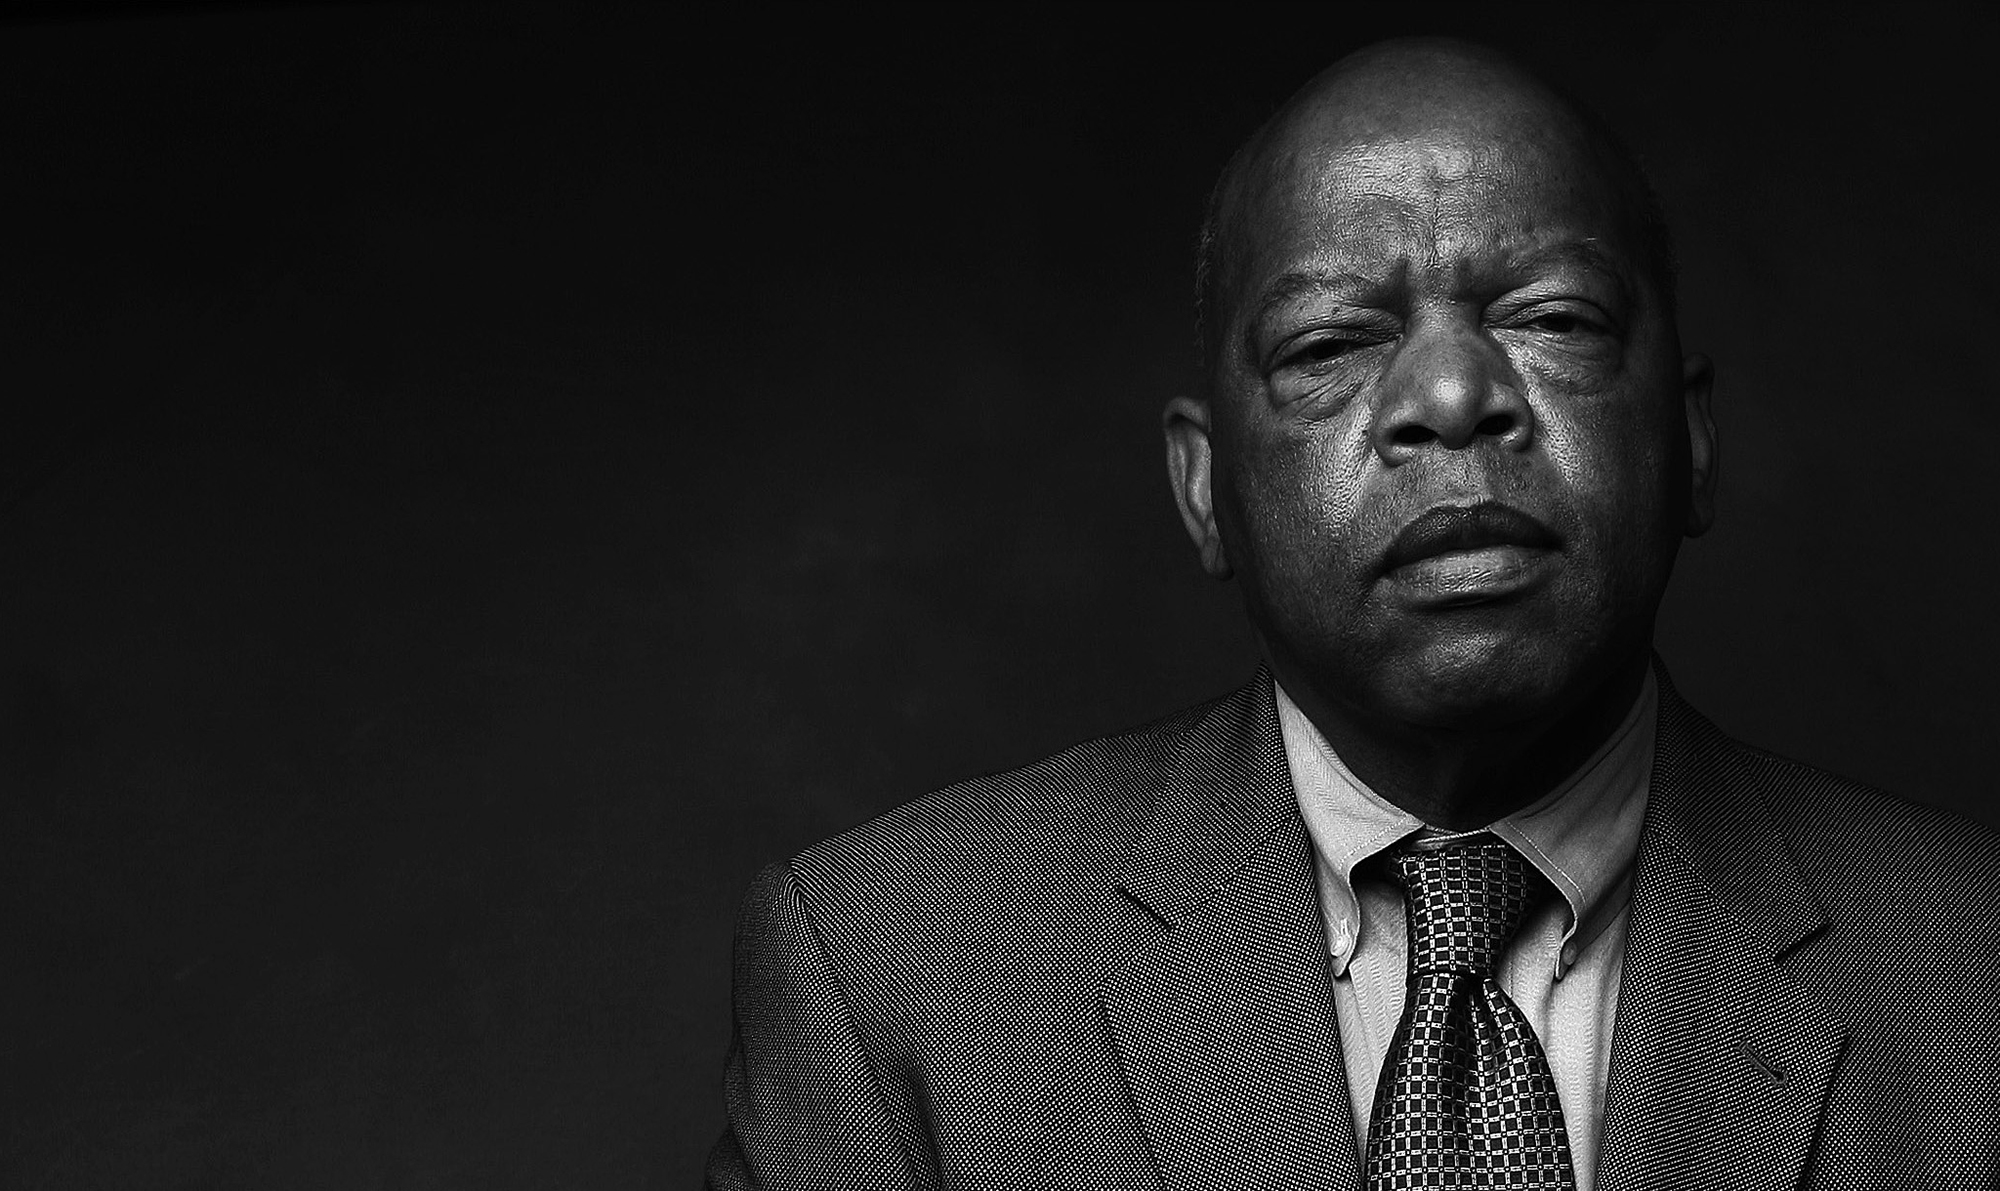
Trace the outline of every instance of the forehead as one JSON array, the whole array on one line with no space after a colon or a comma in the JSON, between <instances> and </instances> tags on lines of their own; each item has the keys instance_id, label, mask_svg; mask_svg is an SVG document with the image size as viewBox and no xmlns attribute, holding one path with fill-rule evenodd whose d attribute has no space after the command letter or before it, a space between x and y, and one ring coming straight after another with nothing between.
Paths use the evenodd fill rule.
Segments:
<instances>
[{"instance_id":1,"label":"forehead","mask_svg":"<svg viewBox=\"0 0 2000 1191\"><path fill-rule=\"evenodd\" d=\"M1491 272L1516 259L1577 247L1630 277L1637 248L1628 205L1588 140L1569 127L1525 118L1433 121L1410 127L1315 125L1303 129L1273 155L1245 210L1243 281L1253 293L1263 279L1305 265L1381 281L1418 271L1452 274Z\"/></svg>"}]
</instances>

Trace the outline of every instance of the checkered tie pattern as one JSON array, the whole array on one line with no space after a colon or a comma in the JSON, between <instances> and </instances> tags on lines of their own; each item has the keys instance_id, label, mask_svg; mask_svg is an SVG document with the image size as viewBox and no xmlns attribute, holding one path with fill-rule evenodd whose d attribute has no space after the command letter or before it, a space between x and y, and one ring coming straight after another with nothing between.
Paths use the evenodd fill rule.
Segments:
<instances>
[{"instance_id":1,"label":"checkered tie pattern","mask_svg":"<svg viewBox=\"0 0 2000 1191\"><path fill-rule=\"evenodd\" d=\"M1529 1022L1493 977L1493 966L1535 897L1550 888L1513 847L1489 834L1434 850L1407 849L1394 854L1393 865L1403 882L1408 913L1409 963L1404 1009L1380 1079L1367 1141L1366 1191L1448 1187L1573 1189L1576 1181L1557 1088L1545 1053Z\"/></svg>"}]
</instances>

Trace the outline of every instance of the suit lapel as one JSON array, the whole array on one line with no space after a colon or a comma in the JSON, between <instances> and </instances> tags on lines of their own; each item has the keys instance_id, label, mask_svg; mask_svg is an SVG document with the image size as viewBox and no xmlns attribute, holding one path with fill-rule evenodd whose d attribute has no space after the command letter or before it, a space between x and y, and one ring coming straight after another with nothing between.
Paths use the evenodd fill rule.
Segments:
<instances>
[{"instance_id":1,"label":"suit lapel","mask_svg":"<svg viewBox=\"0 0 2000 1191\"><path fill-rule=\"evenodd\" d=\"M1250 685L1217 705L1192 728L1168 773L1154 813L1123 865L1121 887L1158 917L1164 930L1102 987L1103 1010L1166 1187L1352 1188L1358 1184L1356 1150L1309 842L1292 793L1269 677L1261 671Z\"/></svg>"},{"instance_id":2,"label":"suit lapel","mask_svg":"<svg viewBox=\"0 0 2000 1191\"><path fill-rule=\"evenodd\" d=\"M1641 1191L1695 1185L1744 1191L1798 1187L1817 1135L1822 1102L1846 1037L1846 1026L1783 970L1785 955L1825 926L1826 916L1804 883L1776 824L1760 799L1753 758L1680 700L1661 670L1661 710L1647 815L1635 880L1626 958L1621 980L1598 1174L1604 1191Z\"/></svg>"}]
</instances>

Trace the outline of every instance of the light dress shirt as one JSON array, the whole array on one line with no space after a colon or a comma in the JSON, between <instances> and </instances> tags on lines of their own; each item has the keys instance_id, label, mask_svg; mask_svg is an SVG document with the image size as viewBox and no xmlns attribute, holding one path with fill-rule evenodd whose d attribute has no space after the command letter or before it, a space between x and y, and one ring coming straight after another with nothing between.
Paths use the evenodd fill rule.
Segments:
<instances>
[{"instance_id":1,"label":"light dress shirt","mask_svg":"<svg viewBox=\"0 0 2000 1191\"><path fill-rule=\"evenodd\" d=\"M1619 727L1574 774L1542 799L1484 828L1516 847L1560 894L1531 911L1495 969L1498 982L1525 1014L1549 1058L1563 1109L1579 1191L1592 1191L1625 939L1631 878L1640 835L1654 749L1658 688L1649 670L1641 693ZM1358 1146L1364 1156L1376 1085L1404 1005L1407 942L1403 893L1384 867L1365 863L1413 836L1415 846L1438 845L1476 833L1435 829L1378 796L1348 770L1316 727L1280 687L1276 695L1284 744L1297 800L1315 849L1317 882L1327 927L1336 1008Z\"/></svg>"}]
</instances>

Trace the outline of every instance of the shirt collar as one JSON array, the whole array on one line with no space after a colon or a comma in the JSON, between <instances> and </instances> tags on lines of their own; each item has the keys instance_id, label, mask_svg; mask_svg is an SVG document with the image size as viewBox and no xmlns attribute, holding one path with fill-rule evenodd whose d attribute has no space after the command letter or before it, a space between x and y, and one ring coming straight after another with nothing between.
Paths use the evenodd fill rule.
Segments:
<instances>
[{"instance_id":1,"label":"shirt collar","mask_svg":"<svg viewBox=\"0 0 2000 1191\"><path fill-rule=\"evenodd\" d=\"M1639 695L1616 731L1567 779L1537 801L1483 828L1513 845L1561 894L1570 909L1554 974L1558 980L1615 917L1626 899L1642 826L1655 737L1658 689L1650 667ZM1318 858L1322 895L1335 922L1360 923L1359 903L1353 888L1353 872L1361 863L1412 836L1428 838L1450 836L1382 798L1349 771L1328 742L1280 685L1276 687L1279 720L1294 789ZM1343 973L1358 940L1358 932L1335 929L1330 938L1334 973Z\"/></svg>"}]
</instances>

